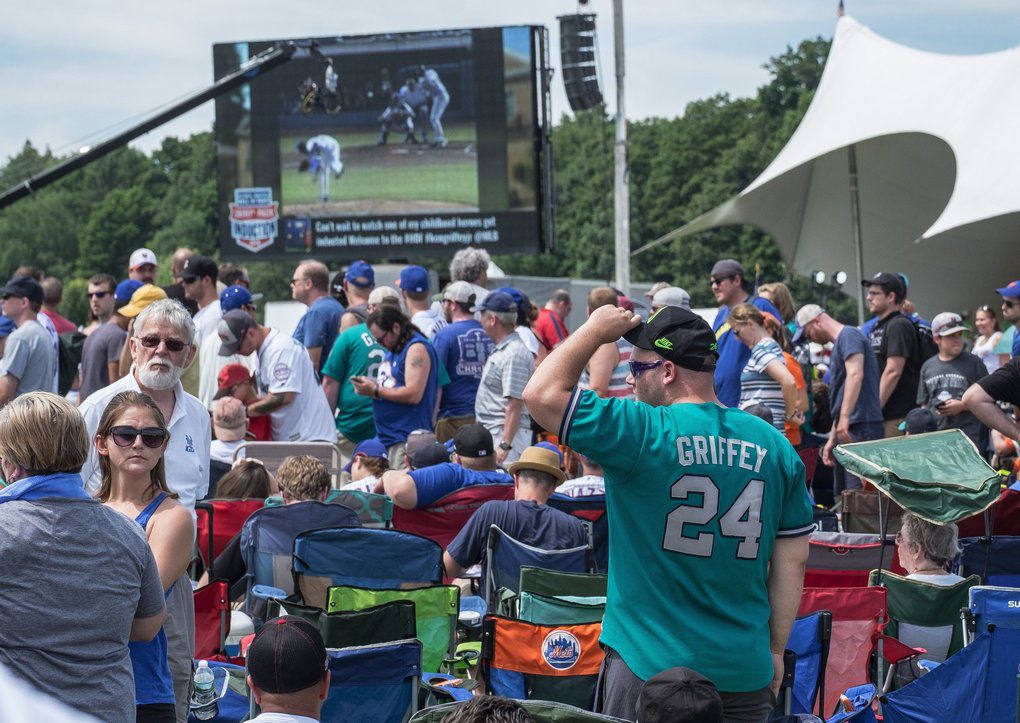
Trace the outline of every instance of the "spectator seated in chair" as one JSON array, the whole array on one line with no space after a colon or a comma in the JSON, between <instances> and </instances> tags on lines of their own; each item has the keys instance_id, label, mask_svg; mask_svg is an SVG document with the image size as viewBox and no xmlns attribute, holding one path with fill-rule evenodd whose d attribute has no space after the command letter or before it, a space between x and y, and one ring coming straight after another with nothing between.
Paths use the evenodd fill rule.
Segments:
<instances>
[{"instance_id":1,"label":"spectator seated in chair","mask_svg":"<svg viewBox=\"0 0 1020 723\"><path fill-rule=\"evenodd\" d=\"M248 685L255 703L261 708L261 714L252 719L252 723L303 723L320 720L321 709L329 693L330 677L326 648L317 627L304 619L287 616L268 621L256 634L248 650L247 659Z\"/></svg>"},{"instance_id":2,"label":"spectator seated in chair","mask_svg":"<svg viewBox=\"0 0 1020 723\"><path fill-rule=\"evenodd\" d=\"M941 525L930 523L907 511L903 516L900 530L895 537L900 561L907 573L907 579L920 581L940 586L952 586L965 579L947 570L959 551L957 540L958 533L956 524Z\"/></svg>"},{"instance_id":3,"label":"spectator seated in chair","mask_svg":"<svg viewBox=\"0 0 1020 723\"><path fill-rule=\"evenodd\" d=\"M220 479L216 492L216 499L260 499L279 494L279 488L274 477L259 459L240 459L235 462L230 470Z\"/></svg>"},{"instance_id":4,"label":"spectator seated in chair","mask_svg":"<svg viewBox=\"0 0 1020 723\"><path fill-rule=\"evenodd\" d=\"M455 434L453 461L413 470L409 472L393 470L385 473L375 491L386 494L392 498L395 506L405 509L425 508L444 496L460 488L480 484L508 484L513 481L509 475L497 469L492 435L483 425L477 423L461 427Z\"/></svg>"},{"instance_id":5,"label":"spectator seated in chair","mask_svg":"<svg viewBox=\"0 0 1020 723\"><path fill-rule=\"evenodd\" d=\"M387 452L386 448L376 437L362 442L356 446L351 461L343 467L343 471L349 473L352 481L342 486L343 488L372 493L381 485L381 477L389 468Z\"/></svg>"},{"instance_id":6,"label":"spectator seated in chair","mask_svg":"<svg viewBox=\"0 0 1020 723\"><path fill-rule=\"evenodd\" d=\"M521 543L548 550L568 549L589 544L589 529L586 523L546 504L558 485L566 478L556 454L550 450L532 446L525 449L520 459L509 466L515 485L515 500L494 500L486 502L475 512L444 554L444 566L448 577L459 577L469 568L483 561L490 527L495 524L505 533Z\"/></svg>"}]
</instances>

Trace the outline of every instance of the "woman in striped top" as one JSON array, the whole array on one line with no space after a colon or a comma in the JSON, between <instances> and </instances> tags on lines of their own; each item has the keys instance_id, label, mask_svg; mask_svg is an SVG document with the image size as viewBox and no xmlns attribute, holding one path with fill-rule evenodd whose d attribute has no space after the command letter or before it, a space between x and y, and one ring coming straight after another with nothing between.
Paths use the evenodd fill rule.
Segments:
<instances>
[{"instance_id":1,"label":"woman in striped top","mask_svg":"<svg viewBox=\"0 0 1020 723\"><path fill-rule=\"evenodd\" d=\"M756 403L762 404L773 411L773 425L783 432L786 421L798 427L803 421L803 413L798 409L795 379L787 368L782 349L769 332L767 325L779 326L780 322L771 315L766 315L751 304L741 304L733 309L728 320L732 331L751 351L751 356L741 374L741 392L739 404L741 408Z\"/></svg>"}]
</instances>

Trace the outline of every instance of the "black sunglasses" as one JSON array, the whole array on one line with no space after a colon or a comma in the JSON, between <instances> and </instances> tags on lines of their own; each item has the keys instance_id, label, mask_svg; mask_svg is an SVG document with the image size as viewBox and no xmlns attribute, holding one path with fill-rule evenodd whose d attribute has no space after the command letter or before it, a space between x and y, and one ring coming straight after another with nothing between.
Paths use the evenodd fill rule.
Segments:
<instances>
[{"instance_id":1,"label":"black sunglasses","mask_svg":"<svg viewBox=\"0 0 1020 723\"><path fill-rule=\"evenodd\" d=\"M727 275L729 276L717 277L712 277L710 280L710 285L719 285L723 283L723 281L730 280L734 279L737 276L733 275Z\"/></svg>"},{"instance_id":2,"label":"black sunglasses","mask_svg":"<svg viewBox=\"0 0 1020 723\"><path fill-rule=\"evenodd\" d=\"M101 292L92 292L88 293L88 297L91 298L102 299L109 295L110 292L103 291Z\"/></svg>"},{"instance_id":3,"label":"black sunglasses","mask_svg":"<svg viewBox=\"0 0 1020 723\"><path fill-rule=\"evenodd\" d=\"M144 348L157 348L161 341L165 343L168 350L172 352L180 352L187 346L185 342L171 338L164 338L157 336L146 336L138 338Z\"/></svg>"},{"instance_id":4,"label":"black sunglasses","mask_svg":"<svg viewBox=\"0 0 1020 723\"><path fill-rule=\"evenodd\" d=\"M111 429L109 434L113 439L115 444L120 447L131 447L140 434L144 446L150 448L157 448L161 446L168 437L168 431L157 427L149 427L140 430L136 428L127 426L116 426Z\"/></svg>"}]
</instances>

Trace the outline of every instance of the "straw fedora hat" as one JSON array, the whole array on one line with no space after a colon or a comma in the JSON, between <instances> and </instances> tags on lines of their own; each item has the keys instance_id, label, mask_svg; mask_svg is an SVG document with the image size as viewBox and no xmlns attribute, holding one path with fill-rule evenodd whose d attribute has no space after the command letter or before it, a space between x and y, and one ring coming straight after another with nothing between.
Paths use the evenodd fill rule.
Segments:
<instances>
[{"instance_id":1,"label":"straw fedora hat","mask_svg":"<svg viewBox=\"0 0 1020 723\"><path fill-rule=\"evenodd\" d=\"M563 482L566 476L562 469L558 466L559 458L553 451L536 446L532 446L525 449L518 460L510 464L507 469L510 474L515 474L521 470L531 469L552 475L556 480L557 485Z\"/></svg>"}]
</instances>

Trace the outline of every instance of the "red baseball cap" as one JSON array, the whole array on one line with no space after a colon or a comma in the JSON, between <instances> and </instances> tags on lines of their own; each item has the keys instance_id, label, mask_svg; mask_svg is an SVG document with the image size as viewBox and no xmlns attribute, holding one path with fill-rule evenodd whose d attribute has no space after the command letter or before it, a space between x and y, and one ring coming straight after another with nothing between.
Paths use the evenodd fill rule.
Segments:
<instances>
[{"instance_id":1,"label":"red baseball cap","mask_svg":"<svg viewBox=\"0 0 1020 723\"><path fill-rule=\"evenodd\" d=\"M228 394L235 386L244 382L250 381L252 375L244 365L235 363L224 366L219 372L217 378L217 384L218 390L214 398L217 399Z\"/></svg>"}]
</instances>

